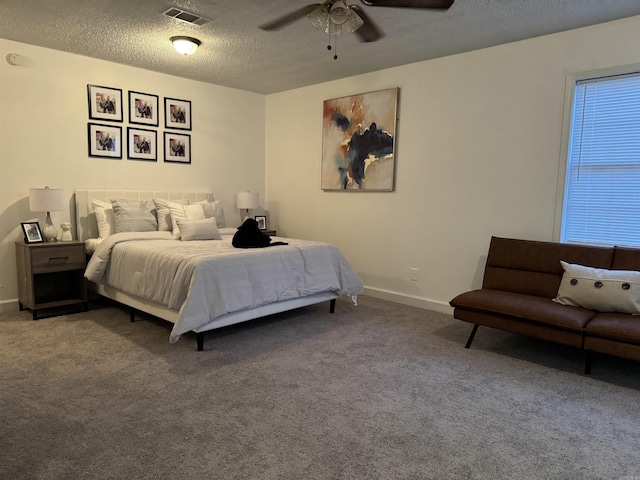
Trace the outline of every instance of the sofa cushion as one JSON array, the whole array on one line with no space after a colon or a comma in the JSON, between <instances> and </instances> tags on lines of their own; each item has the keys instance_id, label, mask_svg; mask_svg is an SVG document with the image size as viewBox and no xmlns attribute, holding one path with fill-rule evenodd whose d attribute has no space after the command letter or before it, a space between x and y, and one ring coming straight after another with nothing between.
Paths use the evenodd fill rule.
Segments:
<instances>
[{"instance_id":1,"label":"sofa cushion","mask_svg":"<svg viewBox=\"0 0 640 480\"><path fill-rule=\"evenodd\" d=\"M547 298L483 288L461 294L451 300L450 305L456 308L467 309L489 313L511 316L526 320L578 331L582 330L585 326L597 313L593 311L577 307L562 305Z\"/></svg>"},{"instance_id":2,"label":"sofa cushion","mask_svg":"<svg viewBox=\"0 0 640 480\"><path fill-rule=\"evenodd\" d=\"M632 343L640 345L640 318L626 314L618 313L600 313L593 318L585 327L586 334L610 339L627 343Z\"/></svg>"},{"instance_id":3,"label":"sofa cushion","mask_svg":"<svg viewBox=\"0 0 640 480\"><path fill-rule=\"evenodd\" d=\"M561 262L564 272L557 296L554 301L566 305L577 306L602 312L616 312L630 314L640 314L640 272L636 271L599 269L565 262Z\"/></svg>"}]
</instances>

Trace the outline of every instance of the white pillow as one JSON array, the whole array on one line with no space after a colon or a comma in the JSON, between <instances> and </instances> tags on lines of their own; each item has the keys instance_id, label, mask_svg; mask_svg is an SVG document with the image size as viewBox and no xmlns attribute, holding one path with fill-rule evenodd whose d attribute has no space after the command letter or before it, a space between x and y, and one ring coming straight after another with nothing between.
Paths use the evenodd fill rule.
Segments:
<instances>
[{"instance_id":1,"label":"white pillow","mask_svg":"<svg viewBox=\"0 0 640 480\"><path fill-rule=\"evenodd\" d=\"M640 272L634 271L601 269L574 264L561 261L564 272L558 292L554 301L566 305L576 306L601 312L614 312L632 314L640 314Z\"/></svg>"},{"instance_id":2,"label":"white pillow","mask_svg":"<svg viewBox=\"0 0 640 480\"><path fill-rule=\"evenodd\" d=\"M225 218L223 208L221 202L217 200L212 202L206 201L208 200L204 200L196 203L203 205L204 212L206 218L214 217L216 219L217 225L220 229L225 227Z\"/></svg>"},{"instance_id":3,"label":"white pillow","mask_svg":"<svg viewBox=\"0 0 640 480\"><path fill-rule=\"evenodd\" d=\"M221 240L222 238L218 230L215 218L211 217L198 220L178 220L177 223L180 231L181 241L204 240Z\"/></svg>"},{"instance_id":4,"label":"white pillow","mask_svg":"<svg viewBox=\"0 0 640 480\"><path fill-rule=\"evenodd\" d=\"M153 212L155 208L153 202L149 200L113 199L111 201L115 218L116 229L116 233L127 232L134 232L157 231L158 227L157 218Z\"/></svg>"},{"instance_id":5,"label":"white pillow","mask_svg":"<svg viewBox=\"0 0 640 480\"><path fill-rule=\"evenodd\" d=\"M92 198L91 205L95 214L99 233L99 238L105 238L116 233L114 212L111 203Z\"/></svg>"},{"instance_id":6,"label":"white pillow","mask_svg":"<svg viewBox=\"0 0 640 480\"><path fill-rule=\"evenodd\" d=\"M153 199L154 204L156 211L156 215L158 223L158 231L173 231L173 225L171 220L171 216L168 204L169 202L168 200L160 199ZM172 201L175 203L186 205L190 204L189 203L189 199L183 199Z\"/></svg>"},{"instance_id":7,"label":"white pillow","mask_svg":"<svg viewBox=\"0 0 640 480\"><path fill-rule=\"evenodd\" d=\"M183 205L175 202L168 202L169 209L171 214L171 218L173 226L173 239L178 240L180 239L180 230L178 225L178 221L183 220L199 220L205 218L203 206L200 204Z\"/></svg>"}]
</instances>

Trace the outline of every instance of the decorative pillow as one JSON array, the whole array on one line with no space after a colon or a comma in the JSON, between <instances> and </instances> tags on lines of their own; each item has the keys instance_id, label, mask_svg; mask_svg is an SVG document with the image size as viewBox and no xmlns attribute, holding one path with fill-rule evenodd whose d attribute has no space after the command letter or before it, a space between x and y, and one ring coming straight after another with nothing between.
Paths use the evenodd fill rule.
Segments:
<instances>
[{"instance_id":1,"label":"decorative pillow","mask_svg":"<svg viewBox=\"0 0 640 480\"><path fill-rule=\"evenodd\" d=\"M156 210L156 215L158 223L158 231L173 231L173 225L171 220L171 216L168 204L169 202L168 200L160 199L152 199ZM184 205L190 204L188 198L183 200L177 200L172 202Z\"/></svg>"},{"instance_id":2,"label":"decorative pillow","mask_svg":"<svg viewBox=\"0 0 640 480\"><path fill-rule=\"evenodd\" d=\"M152 212L155 209L153 201L146 201L123 199L116 199L111 201L115 218L116 228L116 233L125 232L133 232L154 231L158 230L158 225L156 217Z\"/></svg>"},{"instance_id":3,"label":"decorative pillow","mask_svg":"<svg viewBox=\"0 0 640 480\"><path fill-rule=\"evenodd\" d=\"M601 312L615 312L631 314L640 314L640 272L636 271L614 270L601 269L574 264L561 261L564 272L557 296L554 301L566 305L576 306Z\"/></svg>"},{"instance_id":4,"label":"decorative pillow","mask_svg":"<svg viewBox=\"0 0 640 480\"><path fill-rule=\"evenodd\" d=\"M222 238L218 230L215 218L211 217L198 220L178 220L177 223L180 231L181 241L204 240L221 240Z\"/></svg>"},{"instance_id":5,"label":"decorative pillow","mask_svg":"<svg viewBox=\"0 0 640 480\"><path fill-rule=\"evenodd\" d=\"M206 218L214 217L216 220L218 228L225 228L225 218L223 209L221 201L217 201L210 202L205 200L203 201L195 202L198 204L202 204Z\"/></svg>"},{"instance_id":6,"label":"decorative pillow","mask_svg":"<svg viewBox=\"0 0 640 480\"><path fill-rule=\"evenodd\" d=\"M180 239L180 230L178 225L178 221L183 220L199 220L205 218L203 206L199 204L182 205L182 204L170 201L168 204L171 215L171 218L173 226L173 239L178 240Z\"/></svg>"},{"instance_id":7,"label":"decorative pillow","mask_svg":"<svg viewBox=\"0 0 640 480\"><path fill-rule=\"evenodd\" d=\"M99 238L105 238L115 233L116 233L114 212L111 203L92 198L91 202L92 208L95 214L99 233Z\"/></svg>"}]
</instances>

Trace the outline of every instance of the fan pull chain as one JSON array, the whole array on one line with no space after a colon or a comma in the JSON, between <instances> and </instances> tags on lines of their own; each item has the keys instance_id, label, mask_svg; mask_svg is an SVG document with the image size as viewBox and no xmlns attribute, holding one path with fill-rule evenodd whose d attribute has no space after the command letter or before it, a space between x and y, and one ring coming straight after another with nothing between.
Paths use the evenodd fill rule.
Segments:
<instances>
[{"instance_id":1,"label":"fan pull chain","mask_svg":"<svg viewBox=\"0 0 640 480\"><path fill-rule=\"evenodd\" d=\"M335 53L333 57L334 61L338 59L337 50L337 34L335 34L334 37ZM332 47L330 43L327 46L327 50L331 51L332 49ZM331 35L330 37L329 36L331 42Z\"/></svg>"}]
</instances>

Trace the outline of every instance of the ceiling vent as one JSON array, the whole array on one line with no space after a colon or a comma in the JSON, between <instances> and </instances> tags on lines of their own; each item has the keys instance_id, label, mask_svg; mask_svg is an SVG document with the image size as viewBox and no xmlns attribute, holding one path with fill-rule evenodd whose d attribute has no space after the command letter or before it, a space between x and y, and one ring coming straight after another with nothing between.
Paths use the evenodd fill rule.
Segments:
<instances>
[{"instance_id":1,"label":"ceiling vent","mask_svg":"<svg viewBox=\"0 0 640 480\"><path fill-rule=\"evenodd\" d=\"M174 7L172 7L163 12L167 16L181 20L188 23L197 25L201 26L211 21L206 18L197 15Z\"/></svg>"}]
</instances>

